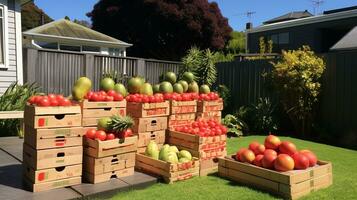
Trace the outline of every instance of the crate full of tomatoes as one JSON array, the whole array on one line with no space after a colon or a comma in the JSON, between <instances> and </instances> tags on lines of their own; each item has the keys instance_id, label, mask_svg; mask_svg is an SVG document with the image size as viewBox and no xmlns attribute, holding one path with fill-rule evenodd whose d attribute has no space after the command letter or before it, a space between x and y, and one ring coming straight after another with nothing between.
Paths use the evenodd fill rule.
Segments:
<instances>
[{"instance_id":1,"label":"crate full of tomatoes","mask_svg":"<svg viewBox=\"0 0 357 200\"><path fill-rule=\"evenodd\" d=\"M134 172L135 158L135 154L137 150L137 136L134 136L131 128L134 120L127 116L113 116L109 118L101 118L98 122L98 128L96 129L88 128L84 138L84 176L87 181L91 183L96 183L108 181L112 178L117 178L132 175Z\"/></svg>"},{"instance_id":2,"label":"crate full of tomatoes","mask_svg":"<svg viewBox=\"0 0 357 200\"><path fill-rule=\"evenodd\" d=\"M165 101L163 95L164 94L157 93L153 95L137 94L131 94L126 97L127 103L127 113L131 116L137 118L154 117L165 116L169 115L169 101Z\"/></svg>"},{"instance_id":3,"label":"crate full of tomatoes","mask_svg":"<svg viewBox=\"0 0 357 200\"><path fill-rule=\"evenodd\" d=\"M189 125L178 127L174 129L176 130L169 131L167 142L175 145L182 149L186 149L190 151L192 155L200 159L200 175L206 175L212 172L217 171L218 163L217 158L226 156L226 138L227 128L223 125L213 120L205 120L199 119Z\"/></svg>"},{"instance_id":4,"label":"crate full of tomatoes","mask_svg":"<svg viewBox=\"0 0 357 200\"><path fill-rule=\"evenodd\" d=\"M264 145L255 141L250 143L249 148L242 148L234 155L219 159L219 175L238 182L254 186L254 187L269 191L285 198L296 199L313 191L330 186L332 183L332 166L330 162L318 160L317 156L310 150L302 150L298 151L294 143L287 141L282 141L276 136L270 135L265 138Z\"/></svg>"}]
</instances>

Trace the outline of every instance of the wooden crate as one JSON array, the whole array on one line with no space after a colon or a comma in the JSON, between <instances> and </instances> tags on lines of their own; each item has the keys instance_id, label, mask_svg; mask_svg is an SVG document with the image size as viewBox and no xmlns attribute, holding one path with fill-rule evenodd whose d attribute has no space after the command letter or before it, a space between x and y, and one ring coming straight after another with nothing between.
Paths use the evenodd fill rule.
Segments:
<instances>
[{"instance_id":1,"label":"wooden crate","mask_svg":"<svg viewBox=\"0 0 357 200\"><path fill-rule=\"evenodd\" d=\"M135 152L131 152L131 153L120 154L106 157L102 158L96 158L88 156L84 156L84 168L83 168L86 173L91 173L89 174L97 175L106 173L114 171L122 170L122 169L134 167L135 163Z\"/></svg>"},{"instance_id":2,"label":"wooden crate","mask_svg":"<svg viewBox=\"0 0 357 200\"><path fill-rule=\"evenodd\" d=\"M147 146L151 140L152 142L152 140L156 142L156 144L163 144L165 143L165 139L166 131L164 130L160 130L162 131L157 131L141 133L136 133L136 134L138 137L138 147L147 147Z\"/></svg>"},{"instance_id":3,"label":"wooden crate","mask_svg":"<svg viewBox=\"0 0 357 200\"><path fill-rule=\"evenodd\" d=\"M36 170L44 169L53 168L71 165L82 164L83 151L83 147L81 146L70 147L40 150L33 149L33 148L26 144L23 144L23 162L25 162L31 167Z\"/></svg>"},{"instance_id":4,"label":"wooden crate","mask_svg":"<svg viewBox=\"0 0 357 200\"><path fill-rule=\"evenodd\" d=\"M134 175L134 167L130 167L132 168L127 168L115 171L107 172L109 173L104 173L99 175L95 175L88 173L84 172L84 177L89 183L93 183L94 184L108 181L114 178L119 178Z\"/></svg>"},{"instance_id":5,"label":"wooden crate","mask_svg":"<svg viewBox=\"0 0 357 200\"><path fill-rule=\"evenodd\" d=\"M150 132L154 131L158 131L167 129L167 117L151 117L149 118L134 118L134 125L132 129L133 132L136 133Z\"/></svg>"},{"instance_id":6,"label":"wooden crate","mask_svg":"<svg viewBox=\"0 0 357 200\"><path fill-rule=\"evenodd\" d=\"M168 124L169 130L173 130L177 127L188 125L192 124L195 120L196 116L195 113L187 113L185 114L180 114L170 115L168 118Z\"/></svg>"},{"instance_id":7,"label":"wooden crate","mask_svg":"<svg viewBox=\"0 0 357 200\"><path fill-rule=\"evenodd\" d=\"M82 127L65 128L47 129L35 129L29 126L25 126L24 142L34 148L39 150L43 149L47 149L63 147L80 146L82 145L82 136L84 132Z\"/></svg>"},{"instance_id":8,"label":"wooden crate","mask_svg":"<svg viewBox=\"0 0 357 200\"><path fill-rule=\"evenodd\" d=\"M190 101L179 101L171 100L170 103L170 114L172 115L176 114L191 113L196 113L197 111L197 102L196 100Z\"/></svg>"},{"instance_id":9,"label":"wooden crate","mask_svg":"<svg viewBox=\"0 0 357 200\"><path fill-rule=\"evenodd\" d=\"M82 164L72 165L46 169L38 170L36 170L31 167L26 163L24 161L23 166L23 173L25 177L33 183L41 183L48 182L75 177L80 177L82 174Z\"/></svg>"},{"instance_id":10,"label":"wooden crate","mask_svg":"<svg viewBox=\"0 0 357 200\"><path fill-rule=\"evenodd\" d=\"M144 103L128 102L127 107L127 114L131 116L136 118L149 117L168 116L170 111L170 109L169 105L170 105L169 101L164 101L166 102L154 103Z\"/></svg>"},{"instance_id":11,"label":"wooden crate","mask_svg":"<svg viewBox=\"0 0 357 200\"><path fill-rule=\"evenodd\" d=\"M221 98L215 101L198 101L197 104L197 112L199 113L215 111L219 111L223 110L223 101Z\"/></svg>"},{"instance_id":12,"label":"wooden crate","mask_svg":"<svg viewBox=\"0 0 357 200\"><path fill-rule=\"evenodd\" d=\"M220 123L221 121L222 116L221 111L211 111L209 112L197 113L196 116L197 119L212 120L212 119L215 120L215 121Z\"/></svg>"},{"instance_id":13,"label":"wooden crate","mask_svg":"<svg viewBox=\"0 0 357 200\"><path fill-rule=\"evenodd\" d=\"M33 183L29 180L26 178L23 179L25 184L29 190L35 192L39 192L60 188L77 185L81 184L82 180L82 177L78 176L80 177L74 177L63 179L52 181L40 183Z\"/></svg>"},{"instance_id":14,"label":"wooden crate","mask_svg":"<svg viewBox=\"0 0 357 200\"><path fill-rule=\"evenodd\" d=\"M138 153L136 156L136 164L135 166L138 170L152 174L163 178L163 180L167 183L171 183L182 180L188 179L194 176L198 176L199 174L199 162L197 158L193 158L193 161L186 163L179 163L175 164L158 160L156 160L143 154Z\"/></svg>"},{"instance_id":15,"label":"wooden crate","mask_svg":"<svg viewBox=\"0 0 357 200\"><path fill-rule=\"evenodd\" d=\"M97 158L107 157L109 156L137 151L137 136L131 136L133 137L128 137L124 139L117 139L119 138L112 140L102 141L90 139L83 137L84 141L84 153L89 156Z\"/></svg>"},{"instance_id":16,"label":"wooden crate","mask_svg":"<svg viewBox=\"0 0 357 200\"><path fill-rule=\"evenodd\" d=\"M105 117L110 117L114 115L126 116L126 104L127 106L126 100L120 101L97 102L92 102L87 100L82 101L80 104L82 111L82 126L86 127L91 126L96 126L99 119Z\"/></svg>"},{"instance_id":17,"label":"wooden crate","mask_svg":"<svg viewBox=\"0 0 357 200\"><path fill-rule=\"evenodd\" d=\"M76 127L81 126L81 113L80 106L68 106L46 107L41 107L29 105L26 105L24 112L24 122L27 126L38 129L49 128L55 128Z\"/></svg>"},{"instance_id":18,"label":"wooden crate","mask_svg":"<svg viewBox=\"0 0 357 200\"><path fill-rule=\"evenodd\" d=\"M317 166L309 168L305 170L294 170L286 172L279 172L255 166L250 164L238 162L231 156L219 159L219 175L235 181L269 191L273 193L289 199L296 199L308 194L313 191L330 186L332 183L332 165L330 162L318 161Z\"/></svg>"}]
</instances>

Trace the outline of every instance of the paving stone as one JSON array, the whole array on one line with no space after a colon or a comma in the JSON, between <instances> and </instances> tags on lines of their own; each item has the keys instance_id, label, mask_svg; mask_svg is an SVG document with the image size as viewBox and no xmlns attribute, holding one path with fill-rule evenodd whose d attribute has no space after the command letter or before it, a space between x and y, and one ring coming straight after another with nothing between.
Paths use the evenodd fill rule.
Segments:
<instances>
[{"instance_id":1,"label":"paving stone","mask_svg":"<svg viewBox=\"0 0 357 200\"><path fill-rule=\"evenodd\" d=\"M70 187L82 195L86 197L102 197L100 198L110 197L116 194L117 192L124 191L128 190L130 187L130 185L121 180L117 179L111 179L110 181L96 184L84 183L80 185Z\"/></svg>"},{"instance_id":2,"label":"paving stone","mask_svg":"<svg viewBox=\"0 0 357 200\"><path fill-rule=\"evenodd\" d=\"M13 156L17 159L21 161L22 161L23 145L23 139L19 139L18 137L3 137L5 138L0 138L0 149L4 150L5 151L9 154Z\"/></svg>"},{"instance_id":3,"label":"paving stone","mask_svg":"<svg viewBox=\"0 0 357 200\"><path fill-rule=\"evenodd\" d=\"M0 148L4 146L11 145L16 145L21 144L23 143L23 139L22 139L18 137L13 136L11 137L1 137L0 140Z\"/></svg>"},{"instance_id":4,"label":"paving stone","mask_svg":"<svg viewBox=\"0 0 357 200\"><path fill-rule=\"evenodd\" d=\"M158 179L152 176L139 172L135 172L133 176L124 177L120 178L122 180L127 183L131 186L131 189L139 189L147 187L152 185L158 182Z\"/></svg>"},{"instance_id":5,"label":"paving stone","mask_svg":"<svg viewBox=\"0 0 357 200\"><path fill-rule=\"evenodd\" d=\"M20 164L20 162L18 160L11 156L7 153L0 149L0 166L6 166L11 165Z\"/></svg>"}]
</instances>

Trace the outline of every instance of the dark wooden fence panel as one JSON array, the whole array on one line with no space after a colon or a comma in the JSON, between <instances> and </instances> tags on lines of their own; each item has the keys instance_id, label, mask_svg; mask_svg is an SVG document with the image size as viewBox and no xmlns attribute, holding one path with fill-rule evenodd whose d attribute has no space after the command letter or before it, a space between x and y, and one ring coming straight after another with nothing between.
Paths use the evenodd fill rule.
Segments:
<instances>
[{"instance_id":1,"label":"dark wooden fence panel","mask_svg":"<svg viewBox=\"0 0 357 200\"><path fill-rule=\"evenodd\" d=\"M153 84L159 83L159 76L164 73L170 71L174 72L177 74L178 74L181 63L173 62L157 62L157 60L146 60L145 63L146 64L145 69L145 77L147 81Z\"/></svg>"}]
</instances>

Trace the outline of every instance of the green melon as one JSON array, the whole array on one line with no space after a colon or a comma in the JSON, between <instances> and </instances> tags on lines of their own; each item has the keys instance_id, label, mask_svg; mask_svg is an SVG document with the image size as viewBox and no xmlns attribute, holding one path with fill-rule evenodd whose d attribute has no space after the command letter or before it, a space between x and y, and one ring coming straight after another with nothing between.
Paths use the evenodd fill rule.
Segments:
<instances>
[{"instance_id":1,"label":"green melon","mask_svg":"<svg viewBox=\"0 0 357 200\"><path fill-rule=\"evenodd\" d=\"M153 87L153 92L156 93L160 93L160 84L155 84Z\"/></svg>"},{"instance_id":2,"label":"green melon","mask_svg":"<svg viewBox=\"0 0 357 200\"><path fill-rule=\"evenodd\" d=\"M173 87L170 82L165 81L161 83L160 86L160 92L163 93L172 93L173 91Z\"/></svg>"},{"instance_id":3,"label":"green melon","mask_svg":"<svg viewBox=\"0 0 357 200\"><path fill-rule=\"evenodd\" d=\"M203 94L207 94L210 93L210 89L208 85L201 85L199 91L199 92Z\"/></svg>"},{"instance_id":4,"label":"green melon","mask_svg":"<svg viewBox=\"0 0 357 200\"><path fill-rule=\"evenodd\" d=\"M108 78L103 78L100 83L100 89L106 91L106 92L110 90L113 90L115 85L115 83L113 79L106 77Z\"/></svg>"},{"instance_id":5,"label":"green melon","mask_svg":"<svg viewBox=\"0 0 357 200\"><path fill-rule=\"evenodd\" d=\"M184 93L185 91L186 93L188 89L188 85L187 81L181 80L177 82L182 85Z\"/></svg>"},{"instance_id":6,"label":"green melon","mask_svg":"<svg viewBox=\"0 0 357 200\"><path fill-rule=\"evenodd\" d=\"M188 87L188 92L194 93L198 93L199 92L199 88L198 84L194 81L190 83Z\"/></svg>"},{"instance_id":7,"label":"green melon","mask_svg":"<svg viewBox=\"0 0 357 200\"><path fill-rule=\"evenodd\" d=\"M141 88L140 90L140 94L151 95L153 95L153 89L150 83L144 83Z\"/></svg>"},{"instance_id":8,"label":"green melon","mask_svg":"<svg viewBox=\"0 0 357 200\"><path fill-rule=\"evenodd\" d=\"M173 86L173 91L180 94L184 92L183 86L181 84L177 83L176 82Z\"/></svg>"},{"instance_id":9,"label":"green melon","mask_svg":"<svg viewBox=\"0 0 357 200\"><path fill-rule=\"evenodd\" d=\"M144 83L143 84L143 79L139 77L135 77L131 78L128 82L128 92L131 94L140 93L140 90L141 88Z\"/></svg>"},{"instance_id":10,"label":"green melon","mask_svg":"<svg viewBox=\"0 0 357 200\"><path fill-rule=\"evenodd\" d=\"M193 73L191 72L184 72L183 76L183 80L187 81L188 83L192 83L194 81L195 77Z\"/></svg>"},{"instance_id":11,"label":"green melon","mask_svg":"<svg viewBox=\"0 0 357 200\"><path fill-rule=\"evenodd\" d=\"M124 85L120 83L116 83L118 84L115 84L114 89L115 92L119 93L124 97L125 97L127 93L126 89Z\"/></svg>"},{"instance_id":12,"label":"green melon","mask_svg":"<svg viewBox=\"0 0 357 200\"><path fill-rule=\"evenodd\" d=\"M176 83L177 78L175 73L173 72L167 72L164 77L164 81L167 81L171 83L172 84Z\"/></svg>"}]
</instances>

